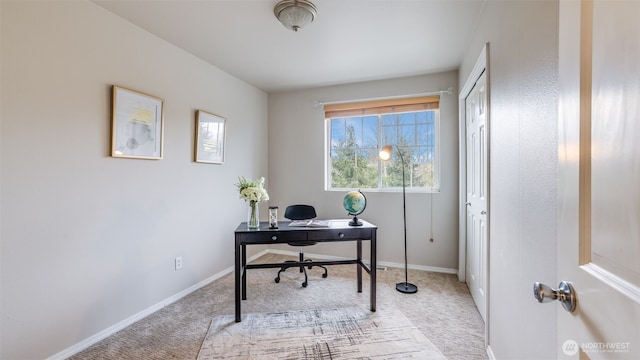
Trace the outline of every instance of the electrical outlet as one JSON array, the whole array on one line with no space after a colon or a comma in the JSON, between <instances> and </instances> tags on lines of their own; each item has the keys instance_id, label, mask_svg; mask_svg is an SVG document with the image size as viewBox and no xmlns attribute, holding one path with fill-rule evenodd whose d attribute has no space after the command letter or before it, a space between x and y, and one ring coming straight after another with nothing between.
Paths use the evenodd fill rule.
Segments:
<instances>
[{"instance_id":1,"label":"electrical outlet","mask_svg":"<svg viewBox=\"0 0 640 360\"><path fill-rule=\"evenodd\" d=\"M175 258L175 270L179 270L182 268L183 262L181 261L183 261L181 256Z\"/></svg>"}]
</instances>

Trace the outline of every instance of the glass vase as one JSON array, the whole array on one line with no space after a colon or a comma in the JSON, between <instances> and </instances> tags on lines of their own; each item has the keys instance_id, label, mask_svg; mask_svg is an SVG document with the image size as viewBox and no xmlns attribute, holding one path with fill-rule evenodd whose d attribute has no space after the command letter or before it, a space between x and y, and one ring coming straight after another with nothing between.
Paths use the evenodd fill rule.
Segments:
<instances>
[{"instance_id":1,"label":"glass vase","mask_svg":"<svg viewBox=\"0 0 640 360\"><path fill-rule=\"evenodd\" d=\"M247 225L249 229L258 229L260 226L259 214L259 210L258 203L256 202L250 202Z\"/></svg>"}]
</instances>

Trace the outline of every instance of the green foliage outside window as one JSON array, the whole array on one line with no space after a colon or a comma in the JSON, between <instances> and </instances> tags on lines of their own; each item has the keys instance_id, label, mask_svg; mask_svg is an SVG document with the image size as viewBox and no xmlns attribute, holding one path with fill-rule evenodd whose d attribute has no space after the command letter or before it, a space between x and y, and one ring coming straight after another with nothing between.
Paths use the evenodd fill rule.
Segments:
<instances>
[{"instance_id":1,"label":"green foliage outside window","mask_svg":"<svg viewBox=\"0 0 640 360\"><path fill-rule=\"evenodd\" d=\"M374 188L378 186L377 177L378 168L375 149L361 149L358 145L355 136L355 130L353 126L347 126L346 131L346 138L332 149L331 164L331 188Z\"/></svg>"}]
</instances>

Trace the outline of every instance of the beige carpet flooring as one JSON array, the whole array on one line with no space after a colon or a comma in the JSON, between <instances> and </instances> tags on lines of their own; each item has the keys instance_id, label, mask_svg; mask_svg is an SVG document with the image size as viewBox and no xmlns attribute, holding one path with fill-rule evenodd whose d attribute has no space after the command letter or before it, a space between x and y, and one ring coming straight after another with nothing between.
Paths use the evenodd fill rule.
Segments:
<instances>
[{"instance_id":1,"label":"beige carpet flooring","mask_svg":"<svg viewBox=\"0 0 640 360\"><path fill-rule=\"evenodd\" d=\"M234 314L234 291L233 274L229 274L118 332L75 355L70 359L196 359L213 317ZM386 308L397 308L449 359L488 359L484 347L484 324L473 302L466 285L458 281L456 275L409 270L409 281L417 285L419 290L416 294L403 294L395 291L395 283L404 281L404 269L378 270L377 310L382 312ZM367 306L369 302L368 275L363 274L363 293L356 293L355 265L329 266L329 278L321 278L322 270L318 268L309 269L309 284L307 288L300 286L304 276L295 269L290 269L283 273L279 285L273 282L278 269L250 269L247 274L247 299L242 302L242 314L277 311L351 307L355 305ZM279 262L289 258L283 255L267 254L254 262Z\"/></svg>"}]
</instances>

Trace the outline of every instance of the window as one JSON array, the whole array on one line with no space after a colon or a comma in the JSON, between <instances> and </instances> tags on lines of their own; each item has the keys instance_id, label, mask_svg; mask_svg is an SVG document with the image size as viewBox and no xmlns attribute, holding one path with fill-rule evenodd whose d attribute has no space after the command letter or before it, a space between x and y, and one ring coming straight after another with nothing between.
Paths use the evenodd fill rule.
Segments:
<instances>
[{"instance_id":1,"label":"window","mask_svg":"<svg viewBox=\"0 0 640 360\"><path fill-rule=\"evenodd\" d=\"M325 117L327 124L326 182L328 190L369 189L387 191L402 189L402 159L404 159L405 182L407 191L439 191L439 155L438 142L439 120L439 95L413 98L394 99L366 102L331 104L325 106ZM384 145L392 145L393 151L391 159L385 162L378 160L378 152Z\"/></svg>"}]
</instances>

